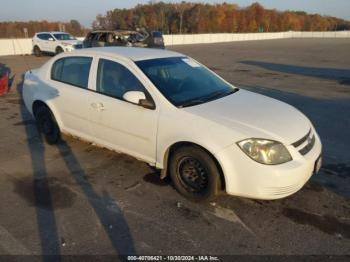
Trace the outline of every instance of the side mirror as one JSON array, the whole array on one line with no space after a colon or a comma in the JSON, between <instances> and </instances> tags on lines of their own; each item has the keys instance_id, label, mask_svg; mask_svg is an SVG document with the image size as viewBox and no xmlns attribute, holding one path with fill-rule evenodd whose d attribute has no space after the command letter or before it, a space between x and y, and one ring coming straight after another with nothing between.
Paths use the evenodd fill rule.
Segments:
<instances>
[{"instance_id":1,"label":"side mirror","mask_svg":"<svg viewBox=\"0 0 350 262\"><path fill-rule=\"evenodd\" d=\"M154 103L153 102L146 99L146 96L144 92L138 91L128 91L123 95L123 99L134 104L136 104L149 109L154 109L155 107Z\"/></svg>"},{"instance_id":2,"label":"side mirror","mask_svg":"<svg viewBox=\"0 0 350 262\"><path fill-rule=\"evenodd\" d=\"M47 39L50 41L54 41L55 40L51 37Z\"/></svg>"}]
</instances>

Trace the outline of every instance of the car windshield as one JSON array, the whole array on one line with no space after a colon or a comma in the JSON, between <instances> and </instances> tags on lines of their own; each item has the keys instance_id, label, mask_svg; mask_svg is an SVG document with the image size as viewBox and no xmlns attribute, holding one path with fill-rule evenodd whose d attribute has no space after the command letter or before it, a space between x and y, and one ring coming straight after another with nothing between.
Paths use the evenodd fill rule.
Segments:
<instances>
[{"instance_id":1,"label":"car windshield","mask_svg":"<svg viewBox=\"0 0 350 262\"><path fill-rule=\"evenodd\" d=\"M77 39L69 34L65 33L60 33L58 34L54 34L54 37L58 40L74 40Z\"/></svg>"},{"instance_id":2,"label":"car windshield","mask_svg":"<svg viewBox=\"0 0 350 262\"><path fill-rule=\"evenodd\" d=\"M147 76L165 97L173 104L178 107L184 107L191 106L211 101L231 94L238 90L217 76L212 72L192 59L187 57L172 57L170 58L164 58L138 61L136 64Z\"/></svg>"}]
</instances>

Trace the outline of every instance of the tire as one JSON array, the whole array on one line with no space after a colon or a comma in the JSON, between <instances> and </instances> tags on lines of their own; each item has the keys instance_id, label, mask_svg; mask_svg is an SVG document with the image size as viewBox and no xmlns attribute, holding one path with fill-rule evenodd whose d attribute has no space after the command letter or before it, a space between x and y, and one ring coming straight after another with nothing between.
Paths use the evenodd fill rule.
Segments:
<instances>
[{"instance_id":1,"label":"tire","mask_svg":"<svg viewBox=\"0 0 350 262\"><path fill-rule=\"evenodd\" d=\"M39 108L35 110L35 117L38 127L39 131L44 135L45 139L48 144L55 144L59 142L60 138L60 130L58 125L54 116L48 107L44 106L40 106Z\"/></svg>"},{"instance_id":2,"label":"tire","mask_svg":"<svg viewBox=\"0 0 350 262\"><path fill-rule=\"evenodd\" d=\"M33 53L34 51L34 55L37 57L39 57L43 54L42 53L39 47L38 46L34 46Z\"/></svg>"},{"instance_id":3,"label":"tire","mask_svg":"<svg viewBox=\"0 0 350 262\"><path fill-rule=\"evenodd\" d=\"M61 53L65 51L61 48L63 47L58 46L57 48L56 46L56 55Z\"/></svg>"},{"instance_id":4,"label":"tire","mask_svg":"<svg viewBox=\"0 0 350 262\"><path fill-rule=\"evenodd\" d=\"M170 177L175 188L178 192L188 199L196 202L209 201L213 200L217 195L221 187L220 172L213 158L204 150L197 146L184 146L177 149L171 154L169 166Z\"/></svg>"}]
</instances>

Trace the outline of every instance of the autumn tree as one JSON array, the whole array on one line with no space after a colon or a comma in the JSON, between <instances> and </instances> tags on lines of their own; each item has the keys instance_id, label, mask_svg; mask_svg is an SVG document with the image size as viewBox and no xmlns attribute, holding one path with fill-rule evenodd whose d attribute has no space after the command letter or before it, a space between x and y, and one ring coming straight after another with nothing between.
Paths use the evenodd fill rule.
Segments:
<instances>
[{"instance_id":1,"label":"autumn tree","mask_svg":"<svg viewBox=\"0 0 350 262\"><path fill-rule=\"evenodd\" d=\"M247 7L241 8L235 4L221 3L223 4L216 4L183 2L177 3L152 1L147 4L139 4L132 8L126 9L120 9L118 8L108 11L104 14L98 14L92 24L92 29L105 29L109 30L145 28L149 30L157 30L167 34L189 33L250 32L275 32L292 30L295 31L320 31L343 30L350 30L350 22L345 20L327 16L323 16L316 14L310 15L302 11L287 11L283 12L273 9L266 9L258 3L254 3ZM0 36L4 38L15 37L24 37L23 29L27 28L30 37L40 31L52 31L59 30L59 24L64 24L67 32L80 36L86 33L87 29L82 27L77 20L72 20L67 23L40 21L18 22L0 22Z\"/></svg>"}]
</instances>

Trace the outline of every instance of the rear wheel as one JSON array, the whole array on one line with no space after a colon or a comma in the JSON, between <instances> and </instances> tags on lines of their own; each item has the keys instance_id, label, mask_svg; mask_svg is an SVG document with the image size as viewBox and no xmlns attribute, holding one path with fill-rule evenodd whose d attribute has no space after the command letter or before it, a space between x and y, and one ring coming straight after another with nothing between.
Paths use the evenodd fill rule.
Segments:
<instances>
[{"instance_id":1,"label":"rear wheel","mask_svg":"<svg viewBox=\"0 0 350 262\"><path fill-rule=\"evenodd\" d=\"M213 158L205 151L199 147L195 146L184 146L177 149L172 153L169 165L169 170L172 181L177 191L187 198L194 201L209 201L215 198L220 189L221 184L220 177L220 172Z\"/></svg>"},{"instance_id":2,"label":"rear wheel","mask_svg":"<svg viewBox=\"0 0 350 262\"><path fill-rule=\"evenodd\" d=\"M56 48L56 54L60 54L60 53L64 52L63 48L59 46Z\"/></svg>"},{"instance_id":3,"label":"rear wheel","mask_svg":"<svg viewBox=\"0 0 350 262\"><path fill-rule=\"evenodd\" d=\"M34 54L36 57L40 57L42 53L41 52L40 48L37 46L35 46L33 50Z\"/></svg>"},{"instance_id":4,"label":"rear wheel","mask_svg":"<svg viewBox=\"0 0 350 262\"><path fill-rule=\"evenodd\" d=\"M41 106L35 110L35 116L39 130L44 136L48 144L54 144L58 142L60 138L60 131L57 123L54 116L53 115L49 108L45 106Z\"/></svg>"}]
</instances>

